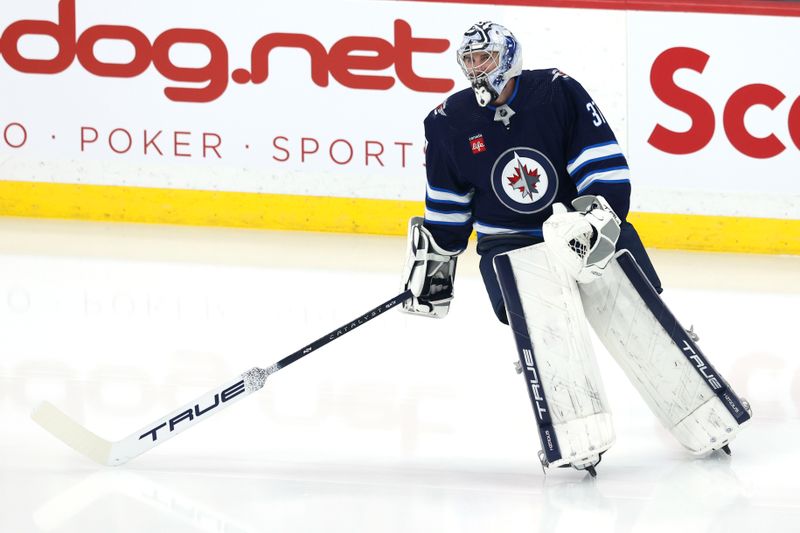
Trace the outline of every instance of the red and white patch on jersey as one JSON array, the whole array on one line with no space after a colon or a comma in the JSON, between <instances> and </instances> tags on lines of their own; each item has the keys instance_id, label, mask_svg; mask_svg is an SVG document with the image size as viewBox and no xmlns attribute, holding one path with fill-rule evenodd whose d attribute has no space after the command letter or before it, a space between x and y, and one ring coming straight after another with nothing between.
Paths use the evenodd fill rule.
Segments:
<instances>
[{"instance_id":1,"label":"red and white patch on jersey","mask_svg":"<svg viewBox=\"0 0 800 533\"><path fill-rule=\"evenodd\" d=\"M473 136L469 138L471 149L473 154L477 154L486 151L486 145L484 140L482 134L478 134Z\"/></svg>"},{"instance_id":2,"label":"red and white patch on jersey","mask_svg":"<svg viewBox=\"0 0 800 533\"><path fill-rule=\"evenodd\" d=\"M445 110L447 103L447 99L446 99L434 109L434 116L439 115L446 117L447 115Z\"/></svg>"}]
</instances>

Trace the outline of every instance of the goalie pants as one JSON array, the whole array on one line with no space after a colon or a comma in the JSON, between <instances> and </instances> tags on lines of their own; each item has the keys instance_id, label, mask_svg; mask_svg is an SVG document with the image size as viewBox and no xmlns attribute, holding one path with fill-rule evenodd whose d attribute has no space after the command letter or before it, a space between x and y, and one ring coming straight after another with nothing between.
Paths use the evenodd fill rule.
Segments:
<instances>
[{"instance_id":1,"label":"goalie pants","mask_svg":"<svg viewBox=\"0 0 800 533\"><path fill-rule=\"evenodd\" d=\"M539 243L543 241L542 237L514 234L508 235L495 235L485 236L480 239L477 246L477 251L480 256L480 270L493 309L498 319L504 324L508 324L502 293L493 266L493 260L496 255ZM659 294L662 292L661 282L653 266L638 234L633 225L627 222L623 222L619 239L616 246L617 250L628 249L650 282Z\"/></svg>"}]
</instances>

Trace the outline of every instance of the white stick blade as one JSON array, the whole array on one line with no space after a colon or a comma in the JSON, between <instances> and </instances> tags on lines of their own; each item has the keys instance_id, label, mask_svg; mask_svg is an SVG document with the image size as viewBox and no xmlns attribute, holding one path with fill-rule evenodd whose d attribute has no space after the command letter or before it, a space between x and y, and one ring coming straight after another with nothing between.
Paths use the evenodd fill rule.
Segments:
<instances>
[{"instance_id":1,"label":"white stick blade","mask_svg":"<svg viewBox=\"0 0 800 533\"><path fill-rule=\"evenodd\" d=\"M86 429L49 402L43 401L32 411L31 418L43 428L60 440L78 452L102 465L109 465L109 459L112 443L100 437Z\"/></svg>"}]
</instances>

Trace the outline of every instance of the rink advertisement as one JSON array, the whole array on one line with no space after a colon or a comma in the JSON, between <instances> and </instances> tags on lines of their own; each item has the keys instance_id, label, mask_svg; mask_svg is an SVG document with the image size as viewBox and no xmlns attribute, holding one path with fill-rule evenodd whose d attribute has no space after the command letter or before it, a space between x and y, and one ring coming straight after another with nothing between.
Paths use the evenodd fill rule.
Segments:
<instances>
[{"instance_id":1,"label":"rink advertisement","mask_svg":"<svg viewBox=\"0 0 800 533\"><path fill-rule=\"evenodd\" d=\"M386 7L372 8L370 23L356 22L329 25L301 16L309 8L330 19L356 9L358 3L338 5L304 3L275 16L269 9L252 4L238 16L218 17L216 2L192 2L193 15L189 21L177 4L166 11L154 2L107 10L100 1L65 0L37 6L21 5L3 11L5 31L0 39L4 85L12 87L15 113L0 121L3 143L13 168L1 177L29 181L303 195L416 200L424 155L420 119L454 88L455 66L443 72L441 55L450 47L449 35L420 16L392 17ZM36 162L47 159L47 168L36 170ZM153 10L158 10L160 23L151 23ZM396 117L395 110L409 111Z\"/></svg>"},{"instance_id":2,"label":"rink advertisement","mask_svg":"<svg viewBox=\"0 0 800 533\"><path fill-rule=\"evenodd\" d=\"M800 70L787 67L784 51L800 49L800 18L723 16L719 15L633 12L629 14L630 55L628 96L629 108L629 154L641 192L636 208L643 211L753 217L800 218L800 172ZM746 28L766 37L744 40L739 37ZM673 29L677 27L683 28L678 35Z\"/></svg>"},{"instance_id":3,"label":"rink advertisement","mask_svg":"<svg viewBox=\"0 0 800 533\"><path fill-rule=\"evenodd\" d=\"M800 185L795 176L800 150L798 72L780 68L777 49L794 49L800 17L627 12L617 9L531 7L383 1L293 2L276 12L263 3L245 2L220 15L218 3L207 1L108 5L98 0L51 0L46 2L9 4L0 14L0 79L7 104L0 113L0 213L14 215L396 234L404 234L408 217L421 213L425 186L423 117L450 93L467 86L453 56L464 28L488 16L511 27L523 45L526 69L558 67L580 81L598 103L631 160L634 182L633 215L654 246L784 252L800 251L797 226ZM770 35L738 44L735 35L743 24L750 35ZM795 233L766 242L787 228ZM674 138L689 139L678 148L670 145ZM737 233L739 242L726 241L725 233ZM747 231L761 235L758 243L746 237ZM705 235L690 243L686 234ZM706 31L713 16L715 31Z\"/></svg>"}]
</instances>

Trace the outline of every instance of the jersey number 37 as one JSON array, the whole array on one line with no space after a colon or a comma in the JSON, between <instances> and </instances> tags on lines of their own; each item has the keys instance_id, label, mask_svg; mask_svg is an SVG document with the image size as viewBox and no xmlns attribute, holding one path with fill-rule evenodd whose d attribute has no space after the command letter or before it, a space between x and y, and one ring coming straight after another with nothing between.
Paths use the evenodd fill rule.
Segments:
<instances>
[{"instance_id":1,"label":"jersey number 37","mask_svg":"<svg viewBox=\"0 0 800 533\"><path fill-rule=\"evenodd\" d=\"M605 118L594 101L592 101L586 104L586 109L592 114L593 118L593 125L598 127L607 122Z\"/></svg>"}]
</instances>

